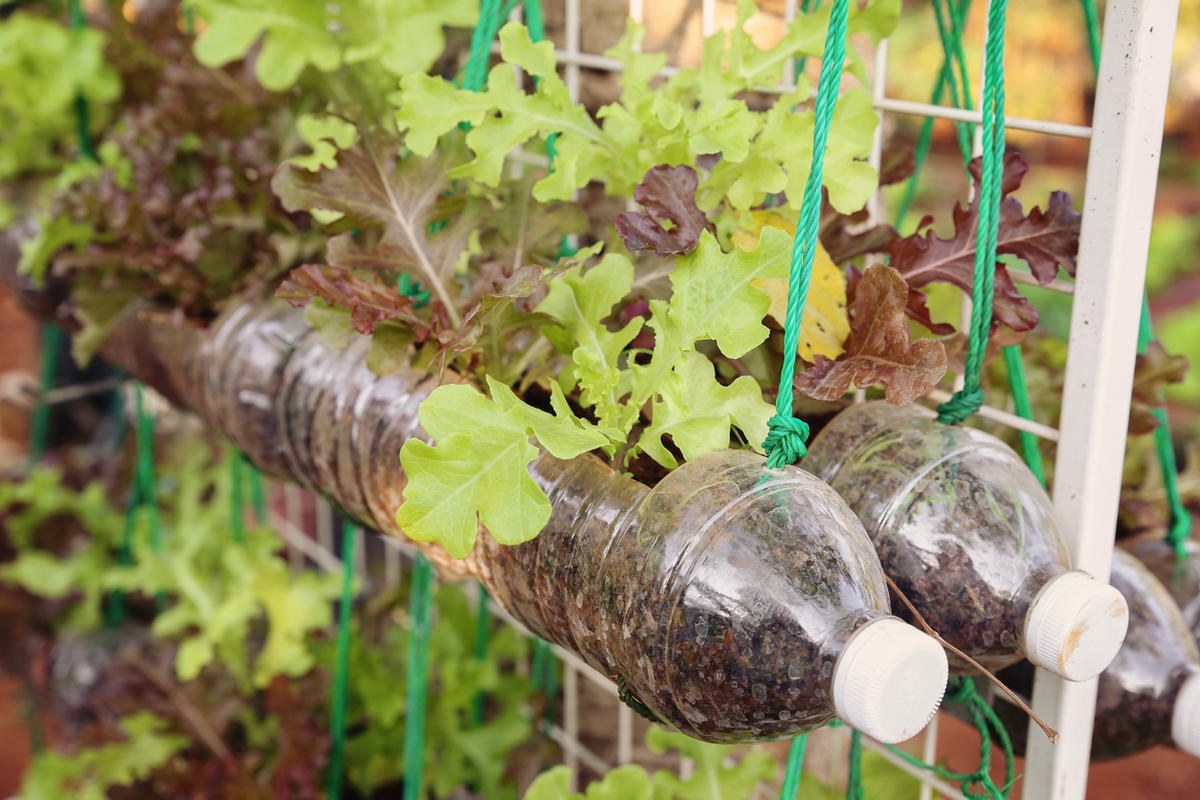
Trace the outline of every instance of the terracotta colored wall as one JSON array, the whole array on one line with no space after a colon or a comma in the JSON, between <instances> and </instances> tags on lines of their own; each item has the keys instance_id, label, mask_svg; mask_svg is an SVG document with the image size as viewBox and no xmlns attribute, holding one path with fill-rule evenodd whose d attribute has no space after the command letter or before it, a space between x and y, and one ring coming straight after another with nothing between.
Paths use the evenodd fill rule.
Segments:
<instances>
[{"instance_id":1,"label":"terracotta colored wall","mask_svg":"<svg viewBox=\"0 0 1200 800\"><path fill-rule=\"evenodd\" d=\"M1159 747L1127 758L1093 765L1090 771L1087 795L1088 800L1189 800L1200 797L1200 760L1167 747ZM940 757L954 771L970 771L978 762L978 738L973 728L946 714L941 714L939 722ZM993 759L994 775L1003 774L1000 757ZM1024 759L1018 759L1017 774L1024 771ZM1020 800L1019 782L1017 791L1013 793L1012 800Z\"/></svg>"}]
</instances>

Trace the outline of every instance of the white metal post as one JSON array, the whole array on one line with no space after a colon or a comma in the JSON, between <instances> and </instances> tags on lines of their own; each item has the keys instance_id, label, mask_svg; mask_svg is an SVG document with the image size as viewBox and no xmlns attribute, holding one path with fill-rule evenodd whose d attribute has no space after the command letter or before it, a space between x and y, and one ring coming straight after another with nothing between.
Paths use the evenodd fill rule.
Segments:
<instances>
[{"instance_id":1,"label":"white metal post","mask_svg":"<svg viewBox=\"0 0 1200 800\"><path fill-rule=\"evenodd\" d=\"M1056 516L1075 565L1104 580L1109 574L1115 529L1140 308L1161 148L1164 113L1179 0L1108 0L1089 160L1077 283L1072 313L1054 494ZM1028 800L1063 800L1085 797L1097 681L1069 683L1040 671L1035 684L1033 708L1062 734L1060 743L1052 746L1035 726L1030 726L1024 797Z\"/></svg>"}]
</instances>

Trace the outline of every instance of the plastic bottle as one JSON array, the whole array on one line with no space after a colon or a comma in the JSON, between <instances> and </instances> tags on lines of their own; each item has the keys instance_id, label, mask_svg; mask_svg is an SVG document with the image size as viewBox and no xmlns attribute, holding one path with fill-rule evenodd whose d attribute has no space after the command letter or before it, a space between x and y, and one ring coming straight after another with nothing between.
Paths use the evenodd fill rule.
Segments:
<instances>
[{"instance_id":1,"label":"plastic bottle","mask_svg":"<svg viewBox=\"0 0 1200 800\"><path fill-rule=\"evenodd\" d=\"M1118 549L1114 554L1111 583L1127 599L1130 617L1128 632L1122 648L1098 681L1096 712L1092 738L1092 758L1098 760L1121 757L1167 742L1193 755L1200 755L1200 654L1180 611L1164 586L1133 556ZM1008 727L1018 748L1024 750L1026 728L1024 716L1008 702L996 701L995 708ZM1029 662L1022 662L999 674L1011 688L1028 697L1031 693L1034 670Z\"/></svg>"},{"instance_id":2,"label":"plastic bottle","mask_svg":"<svg viewBox=\"0 0 1200 800\"><path fill-rule=\"evenodd\" d=\"M887 573L935 631L989 669L998 670L1026 655L1036 664L1071 680L1086 680L1102 672L1119 649L1129 617L1119 592L1082 572L1070 570L1067 553L1057 533L1048 496L1016 453L996 438L973 428L939 424L932 413L918 406L896 407L880 401L855 405L837 415L811 445L803 465L838 491L863 522ZM967 669L952 656L952 670Z\"/></svg>"},{"instance_id":3,"label":"plastic bottle","mask_svg":"<svg viewBox=\"0 0 1200 800\"><path fill-rule=\"evenodd\" d=\"M420 546L445 572L479 577L503 606L532 631L575 652L618 683L630 701L694 737L720 743L778 738L814 729L837 716L877 739L896 742L917 734L934 714L944 690L948 663L935 640L891 616L881 567L861 524L834 491L800 468L767 471L762 456L726 450L684 464L651 490L589 455L567 462L543 454L530 468L552 501L552 518L540 537L521 546L503 547L484 534L466 563L455 561L434 545ZM261 468L326 494L352 516L385 532L399 533L393 520L405 483L397 453L406 439L421 435L415 411L438 381L426 373L403 369L381 379L365 368L365 339L345 351L331 350L303 324L301 312L271 301L233 309L207 331L146 329L165 324L129 319L106 350L135 376L146 370L236 442Z\"/></svg>"},{"instance_id":4,"label":"plastic bottle","mask_svg":"<svg viewBox=\"0 0 1200 800\"><path fill-rule=\"evenodd\" d=\"M1184 620L1194 639L1200 642L1200 544L1190 539L1184 542L1184 558L1178 558L1174 546L1160 536L1146 536L1122 542L1122 546L1141 561L1169 592L1182 613Z\"/></svg>"}]
</instances>

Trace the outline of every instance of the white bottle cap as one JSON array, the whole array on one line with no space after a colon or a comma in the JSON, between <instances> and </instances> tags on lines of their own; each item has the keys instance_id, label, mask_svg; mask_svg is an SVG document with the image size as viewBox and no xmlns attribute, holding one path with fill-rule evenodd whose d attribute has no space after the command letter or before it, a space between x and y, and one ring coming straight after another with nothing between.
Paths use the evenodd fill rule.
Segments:
<instances>
[{"instance_id":1,"label":"white bottle cap","mask_svg":"<svg viewBox=\"0 0 1200 800\"><path fill-rule=\"evenodd\" d=\"M883 617L862 627L852 636L834 668L832 687L835 712L845 722L870 737L884 743L897 743L911 738L924 729L936 712L944 694L948 677L948 662L942 647L932 638L895 617Z\"/></svg>"},{"instance_id":2,"label":"white bottle cap","mask_svg":"<svg viewBox=\"0 0 1200 800\"><path fill-rule=\"evenodd\" d=\"M1171 734L1175 744L1179 749L1193 756L1200 756L1200 673L1194 673L1185 680L1178 693L1172 715Z\"/></svg>"},{"instance_id":3,"label":"white bottle cap","mask_svg":"<svg viewBox=\"0 0 1200 800\"><path fill-rule=\"evenodd\" d=\"M1071 681L1084 681L1096 677L1107 667L1118 652L1124 640L1129 620L1128 605L1118 590L1081 571L1072 571L1058 576L1045 585L1033 602L1027 615L1024 636L1026 655L1032 663Z\"/></svg>"}]
</instances>

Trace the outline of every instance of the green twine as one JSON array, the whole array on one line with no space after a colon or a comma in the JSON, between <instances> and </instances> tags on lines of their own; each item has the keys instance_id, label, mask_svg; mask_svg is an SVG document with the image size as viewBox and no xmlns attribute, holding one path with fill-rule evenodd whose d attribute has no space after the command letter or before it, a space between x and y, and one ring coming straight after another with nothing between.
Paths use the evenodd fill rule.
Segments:
<instances>
[{"instance_id":1,"label":"green twine","mask_svg":"<svg viewBox=\"0 0 1200 800\"><path fill-rule=\"evenodd\" d=\"M982 404L981 372L991 327L999 209L1005 138L1004 125L1004 38L1007 0L993 0L989 6L984 80L982 173L979 187L978 208L977 242L972 293L972 311L963 387L938 408L938 420L947 424L958 424L977 411Z\"/></svg>"},{"instance_id":2,"label":"green twine","mask_svg":"<svg viewBox=\"0 0 1200 800\"><path fill-rule=\"evenodd\" d=\"M864 800L865 795L862 780L862 737L860 732L856 729L852 731L847 780L846 800Z\"/></svg>"},{"instance_id":3,"label":"green twine","mask_svg":"<svg viewBox=\"0 0 1200 800\"><path fill-rule=\"evenodd\" d=\"M463 87L472 91L481 91L485 83L492 42L497 34L502 18L507 17L517 3L511 2L500 10L497 0L483 0L479 23L473 32L471 48L464 71ZM480 598L476 621L475 657L480 663L486 659L491 625L487 589L479 583ZM544 40L544 26L541 6L538 0L524 3L525 20L532 42L536 43ZM472 718L476 725L482 724L485 715L486 695L480 690L473 699ZM554 144L557 135L552 134L547 138L546 149L549 167L552 171L556 155ZM408 294L403 281L409 276L402 276L401 292ZM562 243L562 249L570 250L565 236Z\"/></svg>"},{"instance_id":4,"label":"green twine","mask_svg":"<svg viewBox=\"0 0 1200 800\"><path fill-rule=\"evenodd\" d=\"M92 161L99 161L90 134L90 109L87 100L81 93L74 98L74 109L76 128L76 135L80 155ZM69 27L74 31L82 30L86 24L86 20L80 0L68 0L67 6Z\"/></svg>"},{"instance_id":5,"label":"green twine","mask_svg":"<svg viewBox=\"0 0 1200 800\"><path fill-rule=\"evenodd\" d=\"M38 699L34 691L27 685L22 685L20 690L22 698L22 713L26 720L28 745L31 753L36 754L41 752L45 745L45 731L38 710L39 706Z\"/></svg>"},{"instance_id":6,"label":"green twine","mask_svg":"<svg viewBox=\"0 0 1200 800\"><path fill-rule=\"evenodd\" d=\"M430 614L432 594L432 567L424 555L418 554L413 569L410 603L410 627L407 651L408 674L407 695L407 714L403 754L404 800L419 800L422 796L424 765L424 746L429 654Z\"/></svg>"},{"instance_id":7,"label":"green twine","mask_svg":"<svg viewBox=\"0 0 1200 800\"><path fill-rule=\"evenodd\" d=\"M239 544L243 543L245 538L244 519L243 464L240 454L235 451L228 454L231 488L230 512L231 518L231 537L234 543Z\"/></svg>"},{"instance_id":8,"label":"green twine","mask_svg":"<svg viewBox=\"0 0 1200 800\"><path fill-rule=\"evenodd\" d=\"M848 0L835 0L827 29L815 108L812 161L804 192L799 220L795 234L789 274L789 288L784 330L783 357L775 414L768 423L768 434L763 444L769 468L780 469L806 455L809 427L804 421L793 416L793 382L803 310L811 276L816 246L822 195L823 164L828 134L838 98L841 70L844 65Z\"/></svg>"},{"instance_id":9,"label":"green twine","mask_svg":"<svg viewBox=\"0 0 1200 800\"><path fill-rule=\"evenodd\" d=\"M464 68L462 82L463 88L472 91L481 91L486 81L491 45L498 31L502 14L499 0L482 0L479 21L473 32L469 56Z\"/></svg>"},{"instance_id":10,"label":"green twine","mask_svg":"<svg viewBox=\"0 0 1200 800\"><path fill-rule=\"evenodd\" d=\"M118 564L123 567L133 564L132 547L133 533L136 526L137 513L140 501L137 480L131 485L127 503L121 538L118 548L117 557ZM111 594L105 613L105 622L108 627L119 627L127 617L127 608L124 590L115 589Z\"/></svg>"},{"instance_id":11,"label":"green twine","mask_svg":"<svg viewBox=\"0 0 1200 800\"><path fill-rule=\"evenodd\" d=\"M158 502L157 482L154 463L154 420L144 407L144 391L141 383L135 383L136 452L135 475L138 508L145 513L148 521L150 550L154 553L162 553L163 537ZM156 606L159 611L165 609L167 601L166 593L160 591L156 596Z\"/></svg>"},{"instance_id":12,"label":"green twine","mask_svg":"<svg viewBox=\"0 0 1200 800\"><path fill-rule=\"evenodd\" d=\"M558 688L557 662L550 644L541 638L534 639L531 673L531 682L534 690L543 692L547 698L547 704L544 715L546 723L552 723L555 715L555 700Z\"/></svg>"},{"instance_id":13,"label":"green twine","mask_svg":"<svg viewBox=\"0 0 1200 800\"><path fill-rule=\"evenodd\" d=\"M807 67L807 56L803 56L793 61L793 77L797 82ZM807 14L814 12L820 8L821 4L821 0L815 0L815 4L810 0L802 0L801 7L802 13Z\"/></svg>"},{"instance_id":14,"label":"green twine","mask_svg":"<svg viewBox=\"0 0 1200 800\"><path fill-rule=\"evenodd\" d=\"M62 340L62 333L55 325L47 324L42 327L42 348L38 403L35 409L32 425L30 455L30 464L36 464L44 455L48 438L51 408L45 399L54 382L54 374ZM90 135L90 113L86 98L82 95L77 95L74 100L74 111L77 143L80 155L93 161L98 160ZM86 20L80 0L67 0L68 27L73 31L80 31L86 26Z\"/></svg>"},{"instance_id":15,"label":"green twine","mask_svg":"<svg viewBox=\"0 0 1200 800\"><path fill-rule=\"evenodd\" d=\"M254 512L257 524L266 524L268 520L265 493L261 474L256 467L247 460L244 454L239 454L239 458L243 461L248 472L252 508Z\"/></svg>"},{"instance_id":16,"label":"green twine","mask_svg":"<svg viewBox=\"0 0 1200 800\"><path fill-rule=\"evenodd\" d=\"M1189 558L1186 544L1190 536L1192 523L1191 518L1184 504L1178 483L1178 468L1166 409L1160 405L1152 408L1151 412L1157 421L1153 435L1171 519L1166 538L1175 550L1177 560L1181 562ZM1138 354L1145 354L1153 337L1148 300L1143 296L1137 346Z\"/></svg>"},{"instance_id":17,"label":"green twine","mask_svg":"<svg viewBox=\"0 0 1200 800\"><path fill-rule=\"evenodd\" d=\"M1004 1L991 3L988 24L988 43L984 82L984 139L983 172L980 189L980 216L977 239L981 244L976 253L970 345L963 390L938 409L943 422L958 422L975 412L983 401L979 378L991 324L991 297L1004 141L1003 114L1003 55ZM1014 756L1007 731L969 678L953 678L948 686L946 702L964 703L981 739L979 767L972 773L957 773L927 762L889 745L891 751L910 764L961 784L964 797L1004 800L1013 782L1015 771ZM935 2L935 12L944 52L943 67L934 90L934 104L938 104L943 87L949 85L954 104L958 106L952 64L957 62L962 86L961 97L969 104L970 96L961 43L963 21L970 0L964 0L957 6L950 1L950 26L943 20L940 3ZM1018 345L1003 350L1016 412L1027 420L1033 417ZM1044 469L1036 437L1022 430L1021 443L1024 457L1034 475L1045 485ZM1005 786L997 787L989 774L993 740L998 741L1005 758ZM927 154L933 121L928 118L918 143L917 170ZM917 177L915 173L909 182L896 224L900 225L907 212ZM964 146L960 124L960 148Z\"/></svg>"},{"instance_id":18,"label":"green twine","mask_svg":"<svg viewBox=\"0 0 1200 800\"><path fill-rule=\"evenodd\" d=\"M474 656L477 662L481 663L486 660L491 626L490 610L488 605L489 595L485 586L481 582L478 586L479 595L476 622L474 649ZM480 689L473 698L472 715L473 723L478 726L483 723L485 714L486 694Z\"/></svg>"},{"instance_id":19,"label":"green twine","mask_svg":"<svg viewBox=\"0 0 1200 800\"><path fill-rule=\"evenodd\" d=\"M1099 19L1094 0L1080 0L1085 20L1085 26L1088 38L1089 49L1093 66L1094 74L1098 76L1101 53L1101 40Z\"/></svg>"},{"instance_id":20,"label":"green twine","mask_svg":"<svg viewBox=\"0 0 1200 800\"><path fill-rule=\"evenodd\" d=\"M50 420L52 409L47 397L54 385L58 358L63 340L62 331L55 325L47 324L42 326L42 345L39 378L38 400L35 409L32 422L30 453L30 466L39 462L44 455L48 444Z\"/></svg>"},{"instance_id":21,"label":"green twine","mask_svg":"<svg viewBox=\"0 0 1200 800\"><path fill-rule=\"evenodd\" d=\"M932 144L932 136L935 118L927 115L923 119L914 153L914 171L907 182L899 204L894 225L898 229L902 229L914 197L920 171L925 162ZM951 52L961 53L961 41L957 45L949 47L943 46L943 63L930 99L930 104L935 106L940 104L947 87L953 84L955 78ZM961 33L965 26L965 16L970 7L970 0L959 0L958 4L950 3L951 19L954 23L952 37L961 40ZM970 99L969 86L964 76L964 96ZM965 77L965 64L962 72ZM973 139L973 126L970 130Z\"/></svg>"},{"instance_id":22,"label":"green twine","mask_svg":"<svg viewBox=\"0 0 1200 800\"><path fill-rule=\"evenodd\" d=\"M1003 348L1010 389L1016 414L1024 419L1032 421L1033 416L1019 344ZM1037 437L1028 431L1020 430L1019 437L1023 457L1027 465L1044 488L1047 486L1042 458Z\"/></svg>"},{"instance_id":23,"label":"green twine","mask_svg":"<svg viewBox=\"0 0 1200 800\"><path fill-rule=\"evenodd\" d=\"M150 550L155 553L161 553L163 544L154 466L154 419L145 411L142 384L134 382L136 449L134 471L127 501L121 539L118 549L118 565L127 566L133 563L133 537L140 514L144 512L148 522ZM123 590L113 590L105 616L106 624L113 628L121 625L127 617L126 599ZM166 607L167 599L165 592L156 593L156 607L160 611Z\"/></svg>"},{"instance_id":24,"label":"green twine","mask_svg":"<svg viewBox=\"0 0 1200 800\"><path fill-rule=\"evenodd\" d=\"M969 78L964 54L962 46L962 36L965 29L965 18L970 5L969 0L962 0L957 4L951 0L947 0L946 8L948 9L951 29L951 42L958 65L959 77L964 106L969 110L973 109ZM969 141L973 141L975 134L975 124L969 123L964 123L967 127Z\"/></svg>"},{"instance_id":25,"label":"green twine","mask_svg":"<svg viewBox=\"0 0 1200 800\"><path fill-rule=\"evenodd\" d=\"M793 381L803 312L814 261L822 196L823 165L827 140L838 97L841 70L845 61L846 30L849 0L835 0L830 13L814 109L815 114L812 158L793 244L784 332L783 357L775 412L768 424L768 434L763 443L769 469L781 469L807 454L808 424L793 415L794 394ZM806 745L806 735L794 738L789 750L781 799L794 800L799 784ZM797 68L803 70L803 60Z\"/></svg>"},{"instance_id":26,"label":"green twine","mask_svg":"<svg viewBox=\"0 0 1200 800\"><path fill-rule=\"evenodd\" d=\"M340 800L344 783L344 777L350 636L351 632L350 617L353 599L354 557L356 530L343 517L341 524L342 548L341 556L343 564L341 594L340 598L334 681L332 690L331 727L331 739L328 778L328 797L332 800Z\"/></svg>"},{"instance_id":27,"label":"green twine","mask_svg":"<svg viewBox=\"0 0 1200 800\"><path fill-rule=\"evenodd\" d=\"M156 553L161 552L163 543L161 524L159 513L154 460L154 439L155 435L153 418L144 408L144 391L141 383L135 383L135 407L137 442L137 451L135 473L140 504L146 512L149 520L149 531L151 550Z\"/></svg>"},{"instance_id":28,"label":"green twine","mask_svg":"<svg viewBox=\"0 0 1200 800\"><path fill-rule=\"evenodd\" d=\"M963 703L980 735L980 767L972 773L960 773L925 762L892 745L887 745L890 751L912 766L929 771L945 779L960 782L964 797L982 800L1006 800L1015 780L1015 755L1006 729L991 707L978 693L972 680L966 677L951 678L945 701ZM993 736L998 741L1005 758L1005 777L1003 786L997 786L990 774L990 768Z\"/></svg>"},{"instance_id":29,"label":"green twine","mask_svg":"<svg viewBox=\"0 0 1200 800\"><path fill-rule=\"evenodd\" d=\"M804 734L792 738L786 762L785 774L781 792L781 800L796 800L799 788L808 735Z\"/></svg>"},{"instance_id":30,"label":"green twine","mask_svg":"<svg viewBox=\"0 0 1200 800\"><path fill-rule=\"evenodd\" d=\"M950 23L946 19L947 13L943 6L943 0L933 0L932 6L937 27L944 52L944 62L949 73L948 88L953 106L961 108L971 109L970 89L961 42L961 18L956 22L956 14L950 13ZM964 165L968 164L972 156L972 143L974 135L974 126L959 120L956 124L956 132ZM953 68L957 63L959 74L956 82ZM947 2L948 6L953 6L953 2Z\"/></svg>"}]
</instances>

